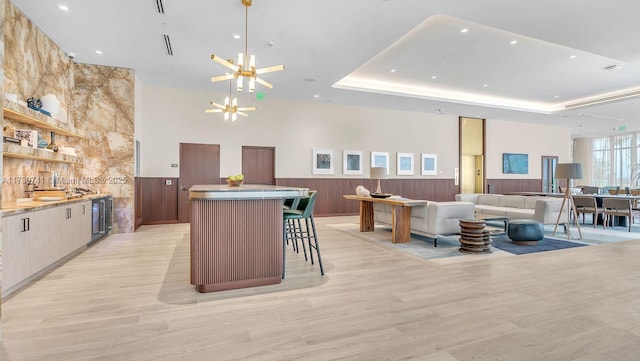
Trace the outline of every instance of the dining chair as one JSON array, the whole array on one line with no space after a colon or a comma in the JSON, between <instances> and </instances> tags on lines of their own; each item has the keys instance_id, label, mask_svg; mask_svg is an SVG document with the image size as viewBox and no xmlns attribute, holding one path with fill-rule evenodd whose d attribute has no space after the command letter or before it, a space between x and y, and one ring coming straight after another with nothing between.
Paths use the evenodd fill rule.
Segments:
<instances>
[{"instance_id":1,"label":"dining chair","mask_svg":"<svg viewBox=\"0 0 640 361\"><path fill-rule=\"evenodd\" d=\"M604 218L603 227L605 230L608 223L613 224L613 218L616 216L624 217L628 218L628 229L631 233L631 226L634 221L634 216L640 216L640 210L634 210L632 207L632 200L628 198L603 198Z\"/></svg>"},{"instance_id":2,"label":"dining chair","mask_svg":"<svg viewBox=\"0 0 640 361\"><path fill-rule=\"evenodd\" d=\"M597 194L599 193L599 189L598 187L590 186L585 186L583 187L582 188L582 193L585 194Z\"/></svg>"},{"instance_id":3,"label":"dining chair","mask_svg":"<svg viewBox=\"0 0 640 361\"><path fill-rule=\"evenodd\" d=\"M596 198L592 196L573 196L573 201L576 208L578 215L582 214L582 222L584 225L585 219L585 214L592 214L593 220L593 226L595 229L597 219L600 214L604 214L605 209L602 207L598 207L597 204ZM573 221L578 221L577 219Z\"/></svg>"},{"instance_id":4,"label":"dining chair","mask_svg":"<svg viewBox=\"0 0 640 361\"><path fill-rule=\"evenodd\" d=\"M316 253L321 275L324 275L324 271L316 229L313 214L313 210L317 194L317 190L311 190L308 197L300 199L296 209L283 210L283 261L282 278L285 279L285 272L286 246L291 239L295 251L299 250L298 241L301 241L302 248L305 256L305 260L307 260L307 254L305 244L305 240L309 249L309 257L313 266L314 262L313 250Z\"/></svg>"}]
</instances>

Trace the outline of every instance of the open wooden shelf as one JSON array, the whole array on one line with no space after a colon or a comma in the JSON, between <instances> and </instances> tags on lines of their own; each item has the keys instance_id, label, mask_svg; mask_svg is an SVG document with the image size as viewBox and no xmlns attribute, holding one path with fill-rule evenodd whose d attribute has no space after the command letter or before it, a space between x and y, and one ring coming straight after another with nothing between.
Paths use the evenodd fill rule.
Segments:
<instances>
[{"instance_id":1,"label":"open wooden shelf","mask_svg":"<svg viewBox=\"0 0 640 361\"><path fill-rule=\"evenodd\" d=\"M50 152L40 149L19 146L5 143L3 146L3 157L17 158L22 159L31 159L49 162L65 163L69 164L84 165L80 158L73 156Z\"/></svg>"},{"instance_id":2,"label":"open wooden shelf","mask_svg":"<svg viewBox=\"0 0 640 361\"><path fill-rule=\"evenodd\" d=\"M11 106L14 107L24 108L22 111L3 106L4 117L18 122L31 125L46 130L53 131L57 134L82 139L88 139L87 137L76 132L63 128L53 123L58 121L54 119L49 119L45 120L46 115L37 112L21 105L16 104Z\"/></svg>"}]
</instances>

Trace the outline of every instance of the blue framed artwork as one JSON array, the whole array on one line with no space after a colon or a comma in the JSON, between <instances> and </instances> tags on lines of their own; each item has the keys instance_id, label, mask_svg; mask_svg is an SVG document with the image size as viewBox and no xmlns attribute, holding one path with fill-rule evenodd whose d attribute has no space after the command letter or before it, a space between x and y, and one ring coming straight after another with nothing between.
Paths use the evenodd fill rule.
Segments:
<instances>
[{"instance_id":1,"label":"blue framed artwork","mask_svg":"<svg viewBox=\"0 0 640 361\"><path fill-rule=\"evenodd\" d=\"M528 174L528 154L503 153L503 174Z\"/></svg>"}]
</instances>

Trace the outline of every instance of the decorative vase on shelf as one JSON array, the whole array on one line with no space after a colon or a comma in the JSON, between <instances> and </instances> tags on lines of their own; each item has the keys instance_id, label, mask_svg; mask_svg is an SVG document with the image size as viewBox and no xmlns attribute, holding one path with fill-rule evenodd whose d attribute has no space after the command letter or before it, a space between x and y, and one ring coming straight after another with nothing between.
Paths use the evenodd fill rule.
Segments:
<instances>
[{"instance_id":1,"label":"decorative vase on shelf","mask_svg":"<svg viewBox=\"0 0 640 361\"><path fill-rule=\"evenodd\" d=\"M52 117L56 118L58 115L59 110L60 106L60 102L55 95L51 94L47 94L41 98L42 105L41 108L46 111L50 113Z\"/></svg>"},{"instance_id":2,"label":"decorative vase on shelf","mask_svg":"<svg viewBox=\"0 0 640 361\"><path fill-rule=\"evenodd\" d=\"M47 149L50 149L56 152L58 151L58 147L55 143L55 132L52 131L50 134L51 134L51 141L47 147Z\"/></svg>"}]
</instances>

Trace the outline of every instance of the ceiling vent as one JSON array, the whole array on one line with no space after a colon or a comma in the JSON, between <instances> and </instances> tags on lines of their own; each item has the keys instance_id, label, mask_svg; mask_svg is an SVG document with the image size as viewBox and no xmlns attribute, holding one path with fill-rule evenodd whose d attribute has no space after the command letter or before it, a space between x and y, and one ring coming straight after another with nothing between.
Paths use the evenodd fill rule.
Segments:
<instances>
[{"instance_id":1,"label":"ceiling vent","mask_svg":"<svg viewBox=\"0 0 640 361\"><path fill-rule=\"evenodd\" d=\"M169 35L165 34L162 35L165 48L166 54L172 56L173 54L172 47Z\"/></svg>"},{"instance_id":2,"label":"ceiling vent","mask_svg":"<svg viewBox=\"0 0 640 361\"><path fill-rule=\"evenodd\" d=\"M156 9L157 13L161 14L165 14L164 6L163 4L163 0L154 0L156 7Z\"/></svg>"},{"instance_id":3,"label":"ceiling vent","mask_svg":"<svg viewBox=\"0 0 640 361\"><path fill-rule=\"evenodd\" d=\"M564 109L569 109L587 106L616 101L634 97L640 96L640 90L636 89L630 91L609 96L605 96L591 99L579 102L571 103L566 105Z\"/></svg>"}]
</instances>

